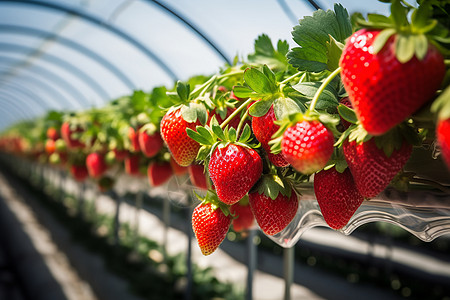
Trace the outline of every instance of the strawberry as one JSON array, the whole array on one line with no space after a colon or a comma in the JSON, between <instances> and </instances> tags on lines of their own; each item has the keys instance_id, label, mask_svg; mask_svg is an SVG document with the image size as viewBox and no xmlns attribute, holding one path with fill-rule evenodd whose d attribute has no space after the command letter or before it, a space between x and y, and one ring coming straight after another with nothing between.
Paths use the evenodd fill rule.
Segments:
<instances>
[{"instance_id":1,"label":"strawberry","mask_svg":"<svg viewBox=\"0 0 450 300\"><path fill-rule=\"evenodd\" d=\"M426 54L420 59L414 55L405 62L401 62L396 54L402 52L395 49L400 35L392 34L387 40L382 48L375 54L374 42L381 31L377 30L361 29L354 33L347 41L340 60L341 74L342 81L358 118L365 130L372 135L382 135L411 115L431 99L440 85L445 73L444 58L435 47L428 42Z\"/></svg>"},{"instance_id":2,"label":"strawberry","mask_svg":"<svg viewBox=\"0 0 450 300\"><path fill-rule=\"evenodd\" d=\"M130 175L140 175L140 156L137 154L131 154L124 159L125 172Z\"/></svg>"},{"instance_id":3,"label":"strawberry","mask_svg":"<svg viewBox=\"0 0 450 300\"><path fill-rule=\"evenodd\" d=\"M94 152L89 154L86 158L86 164L90 177L95 178L99 178L105 173L108 168L108 167L105 161L104 155L96 152Z\"/></svg>"},{"instance_id":4,"label":"strawberry","mask_svg":"<svg viewBox=\"0 0 450 300\"><path fill-rule=\"evenodd\" d=\"M71 173L75 180L81 182L85 180L89 175L86 165L71 165L70 170Z\"/></svg>"},{"instance_id":5,"label":"strawberry","mask_svg":"<svg viewBox=\"0 0 450 300\"><path fill-rule=\"evenodd\" d=\"M340 100L340 104L342 104L348 107L353 109L352 105L348 97L345 97ZM352 124L341 117L341 123L344 129L348 129L351 125Z\"/></svg>"},{"instance_id":6,"label":"strawberry","mask_svg":"<svg viewBox=\"0 0 450 300\"><path fill-rule=\"evenodd\" d=\"M199 246L203 255L210 255L216 250L225 238L231 224L231 217L228 212L226 215L220 207L208 202L204 202L195 207L192 216L192 226Z\"/></svg>"},{"instance_id":7,"label":"strawberry","mask_svg":"<svg viewBox=\"0 0 450 300\"><path fill-rule=\"evenodd\" d=\"M161 149L163 145L163 141L159 132L157 131L150 133L149 131L145 130L140 130L139 133L138 138L139 146L143 154L147 157L152 157L156 155Z\"/></svg>"},{"instance_id":8,"label":"strawberry","mask_svg":"<svg viewBox=\"0 0 450 300\"><path fill-rule=\"evenodd\" d=\"M216 189L217 194L220 200L226 204L230 205L237 202L244 197L261 176L263 167L261 158L257 152L253 149L230 143L224 146L220 145L215 149L211 156L208 168L211 179Z\"/></svg>"},{"instance_id":9,"label":"strawberry","mask_svg":"<svg viewBox=\"0 0 450 300\"><path fill-rule=\"evenodd\" d=\"M273 199L264 193L254 192L249 194L250 205L254 216L259 226L266 235L274 235L285 229L295 216L298 208L298 196L291 188L290 196L278 193L277 197Z\"/></svg>"},{"instance_id":10,"label":"strawberry","mask_svg":"<svg viewBox=\"0 0 450 300\"><path fill-rule=\"evenodd\" d=\"M189 174L191 183L196 187L202 189L208 189L207 180L208 180L206 175L204 172L204 166L200 164L194 164L196 163L189 165L188 170Z\"/></svg>"},{"instance_id":11,"label":"strawberry","mask_svg":"<svg viewBox=\"0 0 450 300\"><path fill-rule=\"evenodd\" d=\"M401 170L408 160L412 151L412 147L408 142L403 141L399 149L394 149L391 155L387 156L384 151L377 146L374 137L369 140L364 142L358 143L354 141L345 140L343 144L343 152L349 168L354 179L357 188L361 195L368 199L376 196L386 188L397 173Z\"/></svg>"},{"instance_id":12,"label":"strawberry","mask_svg":"<svg viewBox=\"0 0 450 300\"><path fill-rule=\"evenodd\" d=\"M252 117L252 129L255 136L261 145L268 155L269 160L277 167L285 167L289 165L284 156L282 152L275 154L271 153L271 146L268 144L271 139L273 134L278 130L280 126L275 124L276 119L273 107L273 104L269 110L266 114L260 117Z\"/></svg>"},{"instance_id":13,"label":"strawberry","mask_svg":"<svg viewBox=\"0 0 450 300\"><path fill-rule=\"evenodd\" d=\"M254 218L253 213L247 199L247 201L240 201L234 204L230 208L230 212L233 216L232 223L233 229L237 232L241 232L249 229L253 226L254 222Z\"/></svg>"},{"instance_id":14,"label":"strawberry","mask_svg":"<svg viewBox=\"0 0 450 300\"><path fill-rule=\"evenodd\" d=\"M130 141L131 145L130 146L130 151L134 152L138 152L142 149L140 149L139 134L139 127L136 131L133 127L129 127L128 133L128 137Z\"/></svg>"},{"instance_id":15,"label":"strawberry","mask_svg":"<svg viewBox=\"0 0 450 300\"><path fill-rule=\"evenodd\" d=\"M47 139L45 143L45 149L46 153L50 155L54 153L56 151L55 140L49 139Z\"/></svg>"},{"instance_id":16,"label":"strawberry","mask_svg":"<svg viewBox=\"0 0 450 300\"><path fill-rule=\"evenodd\" d=\"M115 148L111 151L113 151L115 160L119 162L124 160L129 154L129 151L125 149L121 149Z\"/></svg>"},{"instance_id":17,"label":"strawberry","mask_svg":"<svg viewBox=\"0 0 450 300\"><path fill-rule=\"evenodd\" d=\"M85 144L78 139L74 137L73 136L74 133L80 133L84 131L81 127L77 127L74 129L72 129L70 123L68 122L64 122L61 127L61 136L64 140L65 141L68 148L73 148L71 149L78 148L84 148Z\"/></svg>"},{"instance_id":18,"label":"strawberry","mask_svg":"<svg viewBox=\"0 0 450 300\"><path fill-rule=\"evenodd\" d=\"M189 137L186 132L187 127L195 131L195 126L201 125L199 120L190 123L184 120L181 113L181 109L170 111L162 118L160 127L161 135L173 157L178 164L182 166L189 166L194 160L200 147L200 145Z\"/></svg>"},{"instance_id":19,"label":"strawberry","mask_svg":"<svg viewBox=\"0 0 450 300\"><path fill-rule=\"evenodd\" d=\"M287 161L298 171L304 174L311 174L323 168L330 159L334 149L334 137L331 131L318 121L311 121L303 120L290 127L284 132L281 143L282 151Z\"/></svg>"},{"instance_id":20,"label":"strawberry","mask_svg":"<svg viewBox=\"0 0 450 300\"><path fill-rule=\"evenodd\" d=\"M448 168L450 171L450 118L446 118L448 119L443 119L439 120L436 129L436 135L441 151L441 153L442 157Z\"/></svg>"},{"instance_id":21,"label":"strawberry","mask_svg":"<svg viewBox=\"0 0 450 300\"><path fill-rule=\"evenodd\" d=\"M49 127L46 132L46 134L47 138L55 141L60 138L59 130L54 127Z\"/></svg>"},{"instance_id":22,"label":"strawberry","mask_svg":"<svg viewBox=\"0 0 450 300\"><path fill-rule=\"evenodd\" d=\"M174 159L171 155L170 160L170 165L172 168L174 174L178 176L185 174L188 172L188 167L184 167L179 165Z\"/></svg>"},{"instance_id":23,"label":"strawberry","mask_svg":"<svg viewBox=\"0 0 450 300\"><path fill-rule=\"evenodd\" d=\"M363 196L358 191L350 171L347 167L343 173L338 172L334 167L327 170L322 170L314 175L314 190L320 209L325 220L330 227L334 229L340 229L345 226L364 200Z\"/></svg>"},{"instance_id":24,"label":"strawberry","mask_svg":"<svg viewBox=\"0 0 450 300\"><path fill-rule=\"evenodd\" d=\"M170 163L168 162L159 162L155 161L151 163L150 163L147 170L147 173L150 185L153 187L159 186L165 183L172 177L173 173L173 171Z\"/></svg>"}]
</instances>

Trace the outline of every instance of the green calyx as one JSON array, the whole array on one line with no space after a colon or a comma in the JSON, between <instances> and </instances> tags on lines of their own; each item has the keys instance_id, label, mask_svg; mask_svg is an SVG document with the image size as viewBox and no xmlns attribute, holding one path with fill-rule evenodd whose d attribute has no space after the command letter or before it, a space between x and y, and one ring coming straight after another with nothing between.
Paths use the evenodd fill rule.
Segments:
<instances>
[{"instance_id":1,"label":"green calyx","mask_svg":"<svg viewBox=\"0 0 450 300\"><path fill-rule=\"evenodd\" d=\"M213 190L208 190L205 196L203 198L194 191L194 193L198 199L202 202L203 205L210 205L213 210L221 209L222 213L226 216L231 216L231 213L228 205L227 205L221 201L219 199L215 191Z\"/></svg>"},{"instance_id":2,"label":"green calyx","mask_svg":"<svg viewBox=\"0 0 450 300\"><path fill-rule=\"evenodd\" d=\"M263 194L269 197L273 200L275 200L281 192L282 195L290 198L293 189L291 185L287 180L283 179L277 175L273 174L267 174L263 175L257 184L256 190L259 194Z\"/></svg>"},{"instance_id":3,"label":"green calyx","mask_svg":"<svg viewBox=\"0 0 450 300\"><path fill-rule=\"evenodd\" d=\"M394 50L397 60L401 63L405 63L409 61L415 56L419 61L424 59L428 51L429 44L432 43L438 46L437 41L446 43L450 42L448 35L448 29L442 27L436 19L432 19L433 7L430 1L422 1L417 8L410 5L405 1L397 0L391 0L391 13L389 17L377 14L368 14L366 21L360 14L355 16L356 24L364 28L379 29L381 31L375 39L373 46L374 53L379 53L384 47L387 41L394 36ZM443 47L438 47L443 51Z\"/></svg>"}]
</instances>

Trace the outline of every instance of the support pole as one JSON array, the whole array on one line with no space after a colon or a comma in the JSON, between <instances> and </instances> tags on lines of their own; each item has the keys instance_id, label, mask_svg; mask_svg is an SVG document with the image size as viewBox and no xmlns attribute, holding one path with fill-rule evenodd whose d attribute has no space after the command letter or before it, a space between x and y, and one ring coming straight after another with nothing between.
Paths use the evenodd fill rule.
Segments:
<instances>
[{"instance_id":1,"label":"support pole","mask_svg":"<svg viewBox=\"0 0 450 300\"><path fill-rule=\"evenodd\" d=\"M247 275L246 292L245 299L248 300L252 300L253 298L253 283L254 273L256 269L257 259L257 246L254 241L257 234L257 230L255 229L250 229L249 231L249 235L247 238L247 271L248 271Z\"/></svg>"},{"instance_id":2,"label":"support pole","mask_svg":"<svg viewBox=\"0 0 450 300\"><path fill-rule=\"evenodd\" d=\"M289 247L291 248L285 248L284 251L283 257L284 271L285 289L284 296L284 300L290 300L291 298L291 287L293 283L294 271L294 247Z\"/></svg>"}]
</instances>

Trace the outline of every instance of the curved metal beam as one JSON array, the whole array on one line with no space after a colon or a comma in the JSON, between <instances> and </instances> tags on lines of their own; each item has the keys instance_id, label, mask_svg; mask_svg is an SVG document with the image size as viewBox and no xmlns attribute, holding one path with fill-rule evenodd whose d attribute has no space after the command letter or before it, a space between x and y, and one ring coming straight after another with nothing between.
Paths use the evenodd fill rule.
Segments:
<instances>
[{"instance_id":1,"label":"curved metal beam","mask_svg":"<svg viewBox=\"0 0 450 300\"><path fill-rule=\"evenodd\" d=\"M313 8L317 10L321 9L321 7L313 0L307 0L307 1Z\"/></svg>"},{"instance_id":2,"label":"curved metal beam","mask_svg":"<svg viewBox=\"0 0 450 300\"><path fill-rule=\"evenodd\" d=\"M187 18L182 16L167 5L160 2L161 1L153 0L143 0L146 2L155 4L157 6L177 19L189 28L202 39L226 62L230 65L232 65L232 62L215 43L213 43L211 39L207 37L205 33L201 32L198 28L191 23Z\"/></svg>"},{"instance_id":3,"label":"curved metal beam","mask_svg":"<svg viewBox=\"0 0 450 300\"><path fill-rule=\"evenodd\" d=\"M8 2L21 4L28 5L32 5L64 12L70 14L74 15L97 26L107 30L108 31L127 41L128 42L138 49L150 59L153 61L174 81L178 80L179 78L172 69L167 66L162 60L147 47L143 44L124 31L113 25L108 23L92 14L85 12L73 7L70 7L60 3L48 2L33 1L21 0L0 0L0 2Z\"/></svg>"},{"instance_id":4,"label":"curved metal beam","mask_svg":"<svg viewBox=\"0 0 450 300\"><path fill-rule=\"evenodd\" d=\"M7 101L9 100L2 95L0 95L0 101L2 104L0 107L6 114L4 114L4 115L9 117L10 121L11 124L13 122L17 119L13 118L16 115L21 115L20 119L27 119L31 117L24 113L24 111L20 109L20 107L15 106L13 102ZM9 110L10 109L14 110L14 113ZM4 117L0 119L4 120Z\"/></svg>"},{"instance_id":5,"label":"curved metal beam","mask_svg":"<svg viewBox=\"0 0 450 300\"><path fill-rule=\"evenodd\" d=\"M56 42L80 53L88 57L105 68L110 72L126 86L131 90L137 89L132 81L122 71L107 60L102 56L93 51L86 47L81 44L64 37L55 34L49 31L24 26L0 24L0 32L2 31L13 32L26 35L39 37L51 39Z\"/></svg>"},{"instance_id":6,"label":"curved metal beam","mask_svg":"<svg viewBox=\"0 0 450 300\"><path fill-rule=\"evenodd\" d=\"M75 109L78 105L78 108L82 108L82 107L77 99L83 100L86 105L89 105L89 101L71 84L65 80L58 76L52 72L40 66L33 65L33 68L28 68L23 70L34 72L32 73L37 73L40 78L46 77L48 79L54 84L65 89L69 93L71 93L73 100L71 101L58 92L59 96L56 100L60 99L65 101L71 104ZM15 62L16 60L9 57L0 55L0 62L3 61ZM55 91L57 89L52 89Z\"/></svg>"},{"instance_id":7,"label":"curved metal beam","mask_svg":"<svg viewBox=\"0 0 450 300\"><path fill-rule=\"evenodd\" d=\"M3 97L6 102L3 104L8 105L15 107L22 112L24 116L28 119L30 119L36 116L36 114L34 114L29 110L23 110L23 106L25 106L29 104L29 102L24 98L16 97L18 96L13 93L18 93L28 98L29 96L25 93L23 91L17 90L12 91L6 90L4 90L0 95L8 97L8 98ZM44 113L45 111L46 110L41 110L43 111L38 113ZM40 108L39 106L36 107Z\"/></svg>"},{"instance_id":8,"label":"curved metal beam","mask_svg":"<svg viewBox=\"0 0 450 300\"><path fill-rule=\"evenodd\" d=\"M11 83L5 83L4 89L0 90L0 94L8 93L8 90L10 95L11 89L17 92L19 92L31 100L24 102L24 106L20 106L23 111L31 111L37 109L41 109L45 112L48 108L52 108L48 106L44 106L40 103L38 103L43 101L41 97L34 92L29 89L19 85L15 85ZM30 109L26 109L24 108L32 108Z\"/></svg>"},{"instance_id":9,"label":"curved metal beam","mask_svg":"<svg viewBox=\"0 0 450 300\"><path fill-rule=\"evenodd\" d=\"M111 96L104 90L102 86L98 84L94 78L86 73L85 72L69 62L51 54L45 53L40 59L57 66L63 69L68 71L75 76L79 78L87 85L103 100L110 100ZM25 54L29 54L29 52L34 50L34 48L20 45L19 44L5 43L0 43L0 52L9 52Z\"/></svg>"}]
</instances>

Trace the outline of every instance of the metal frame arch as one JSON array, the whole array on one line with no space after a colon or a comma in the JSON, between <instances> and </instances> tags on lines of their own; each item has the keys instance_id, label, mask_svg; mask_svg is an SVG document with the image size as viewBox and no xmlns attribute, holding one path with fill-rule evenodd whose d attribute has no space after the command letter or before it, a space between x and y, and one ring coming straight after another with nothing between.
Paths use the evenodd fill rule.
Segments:
<instances>
[{"instance_id":1,"label":"metal frame arch","mask_svg":"<svg viewBox=\"0 0 450 300\"><path fill-rule=\"evenodd\" d=\"M26 119L31 119L35 117L39 114L45 112L45 110L41 107L34 102L32 102L35 108L39 109L35 111L38 113L34 114L33 115L32 110L24 110L22 106L31 104L27 101L27 98L34 99L27 94L27 93L22 90L12 88L14 89L12 90L3 90L1 95L9 97L10 100L3 98L6 100L5 104L9 103L11 107L12 106L17 107L17 109L21 111L25 116L27 112ZM18 93L22 95L26 98L21 98L16 96L15 93Z\"/></svg>"},{"instance_id":2,"label":"metal frame arch","mask_svg":"<svg viewBox=\"0 0 450 300\"><path fill-rule=\"evenodd\" d=\"M89 105L89 100L83 95L72 85L64 79L56 75L52 72L41 66L34 65L33 68L27 68L23 70L35 73L38 73L39 77L44 78L45 75L47 79L49 79L52 84L57 84L58 87L63 87L63 89L69 93L72 93L72 97L74 101L70 101L69 98L64 97L58 92L60 94L60 98L69 103L75 108L79 105L79 108L83 108L83 106L80 106L80 102L76 100L78 99L83 100L86 105ZM0 61L14 61L14 59L10 59L7 57L0 55ZM31 71L35 69L35 70L39 72Z\"/></svg>"},{"instance_id":3,"label":"metal frame arch","mask_svg":"<svg viewBox=\"0 0 450 300\"><path fill-rule=\"evenodd\" d=\"M12 89L19 92L28 98L29 98L32 104L33 108L43 108L44 111L52 107L50 106L45 106L40 103L44 102L45 103L41 96L40 96L31 90L22 86L8 82L4 82L4 87L1 91L0 89L0 94L4 93L5 91L7 92L11 92L11 88ZM27 104L25 105L27 105L31 104L28 101L23 103ZM21 109L25 111L24 107ZM38 100L39 102L35 101Z\"/></svg>"},{"instance_id":4,"label":"metal frame arch","mask_svg":"<svg viewBox=\"0 0 450 300\"><path fill-rule=\"evenodd\" d=\"M7 103L8 107L2 106L0 106L0 113L3 117L0 120L0 136L2 132L2 131L6 129L17 121L20 120L28 120L28 117L24 115L21 116L20 119L14 118L14 114L7 110L12 108L12 109L20 114L21 112L18 108L11 106L10 107L10 103ZM6 101L5 99L4 101L2 96L0 96L0 102Z\"/></svg>"},{"instance_id":5,"label":"metal frame arch","mask_svg":"<svg viewBox=\"0 0 450 300\"><path fill-rule=\"evenodd\" d=\"M108 23L101 19L89 13L80 10L76 8L61 4L60 3L35 1L19 0L0 0L0 3L5 2L15 3L27 5L33 5L49 9L60 11L80 17L82 20L87 21L95 25L108 31L113 33L131 44L138 49L154 62L167 74L175 81L179 78L172 69L167 66L162 60L147 47L143 44L124 31L117 27L112 24Z\"/></svg>"},{"instance_id":6,"label":"metal frame arch","mask_svg":"<svg viewBox=\"0 0 450 300\"><path fill-rule=\"evenodd\" d=\"M119 69L110 62L104 58L100 55L79 43L76 42L69 39L45 30L30 27L14 25L0 24L0 31L6 31L17 32L21 34L38 37L46 37L51 39L55 42L78 52L82 54L91 59L102 66L110 72L126 86L131 90L137 89L136 87L130 79Z\"/></svg>"},{"instance_id":7,"label":"metal frame arch","mask_svg":"<svg viewBox=\"0 0 450 300\"><path fill-rule=\"evenodd\" d=\"M57 56L48 53L44 53L41 59L45 61L55 65L61 68L69 71L88 85L92 88L101 99L110 99L111 97L103 87L91 76L79 68L65 60ZM20 52L27 54L29 50L33 50L32 47L25 46L17 44L7 43L0 43L0 51L10 51L15 53Z\"/></svg>"},{"instance_id":8,"label":"metal frame arch","mask_svg":"<svg viewBox=\"0 0 450 300\"><path fill-rule=\"evenodd\" d=\"M87 74L85 72L74 65L52 54L45 53L39 58L45 61L57 66L65 70L68 70L72 74L79 78L89 86L92 88L101 99L106 100L112 99L107 93L103 88L103 87L96 82L94 78ZM31 47L25 46L17 44L7 43L0 43L0 52L10 52L28 54L28 51L32 51L34 49Z\"/></svg>"},{"instance_id":9,"label":"metal frame arch","mask_svg":"<svg viewBox=\"0 0 450 300\"><path fill-rule=\"evenodd\" d=\"M0 107L6 114L4 115L10 116L14 116L14 114L9 111L8 108L12 108L19 114L17 115L21 115L21 119L26 119L31 118L31 115L28 115L22 110L13 104L15 103L10 101L4 96L6 95L0 95L0 100L2 103L2 105ZM16 121L13 119L11 119L11 121Z\"/></svg>"}]
</instances>

